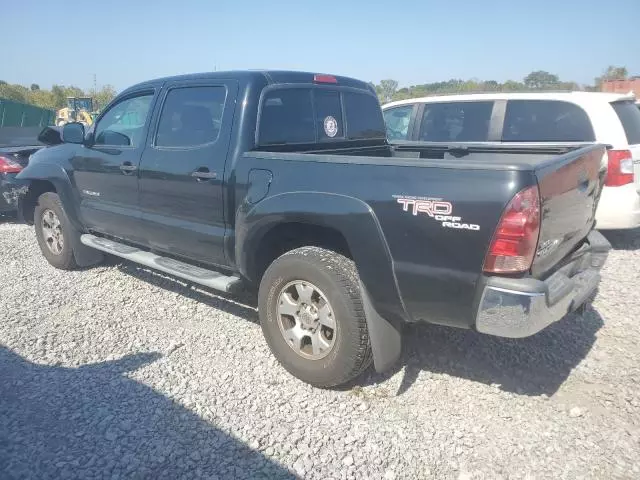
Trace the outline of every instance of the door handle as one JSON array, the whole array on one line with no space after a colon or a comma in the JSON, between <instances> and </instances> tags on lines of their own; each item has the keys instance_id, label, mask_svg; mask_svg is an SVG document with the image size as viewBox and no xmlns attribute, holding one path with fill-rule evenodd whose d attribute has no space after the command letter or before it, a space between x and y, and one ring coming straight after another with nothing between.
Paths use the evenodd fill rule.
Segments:
<instances>
[{"instance_id":1,"label":"door handle","mask_svg":"<svg viewBox=\"0 0 640 480\"><path fill-rule=\"evenodd\" d=\"M205 168L202 168L192 172L191 176L195 178L199 181L208 180L217 178L217 174L216 172L212 172Z\"/></svg>"},{"instance_id":2,"label":"door handle","mask_svg":"<svg viewBox=\"0 0 640 480\"><path fill-rule=\"evenodd\" d=\"M124 162L124 163L119 166L121 167L119 167L122 172L126 174L131 173L137 170L138 167L134 165L130 162Z\"/></svg>"}]
</instances>

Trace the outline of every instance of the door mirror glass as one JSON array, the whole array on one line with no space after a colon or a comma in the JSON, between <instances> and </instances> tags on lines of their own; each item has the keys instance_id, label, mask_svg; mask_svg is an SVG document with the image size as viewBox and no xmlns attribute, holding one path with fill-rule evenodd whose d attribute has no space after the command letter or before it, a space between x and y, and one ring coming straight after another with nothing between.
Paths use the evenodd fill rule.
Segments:
<instances>
[{"instance_id":1,"label":"door mirror glass","mask_svg":"<svg viewBox=\"0 0 640 480\"><path fill-rule=\"evenodd\" d=\"M85 134L84 125L78 122L64 124L62 132L62 141L65 143L81 144L84 142L84 138Z\"/></svg>"}]
</instances>

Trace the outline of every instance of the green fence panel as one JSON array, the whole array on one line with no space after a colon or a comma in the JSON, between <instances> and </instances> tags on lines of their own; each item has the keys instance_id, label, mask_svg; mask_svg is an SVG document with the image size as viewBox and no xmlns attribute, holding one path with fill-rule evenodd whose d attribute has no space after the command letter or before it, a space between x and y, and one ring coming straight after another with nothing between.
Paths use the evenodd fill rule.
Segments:
<instances>
[{"instance_id":1,"label":"green fence panel","mask_svg":"<svg viewBox=\"0 0 640 480\"><path fill-rule=\"evenodd\" d=\"M32 127L53 125L55 120L55 111L6 99L0 98L0 127Z\"/></svg>"}]
</instances>

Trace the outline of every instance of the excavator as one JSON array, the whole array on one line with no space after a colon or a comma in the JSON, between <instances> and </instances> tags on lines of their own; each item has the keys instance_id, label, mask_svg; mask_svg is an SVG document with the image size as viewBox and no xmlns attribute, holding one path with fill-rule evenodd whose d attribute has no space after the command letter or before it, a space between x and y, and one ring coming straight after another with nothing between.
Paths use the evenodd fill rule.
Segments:
<instances>
[{"instance_id":1,"label":"excavator","mask_svg":"<svg viewBox=\"0 0 640 480\"><path fill-rule=\"evenodd\" d=\"M92 125L95 115L93 113L93 99L90 97L67 97L67 106L61 109L56 112L56 125L61 126L70 122L80 122L88 126Z\"/></svg>"}]
</instances>

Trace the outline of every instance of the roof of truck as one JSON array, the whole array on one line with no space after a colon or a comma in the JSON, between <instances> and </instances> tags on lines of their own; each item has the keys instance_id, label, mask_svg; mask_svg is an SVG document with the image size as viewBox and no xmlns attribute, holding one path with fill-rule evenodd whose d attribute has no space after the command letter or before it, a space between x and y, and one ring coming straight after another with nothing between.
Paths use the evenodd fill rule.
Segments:
<instances>
[{"instance_id":1,"label":"roof of truck","mask_svg":"<svg viewBox=\"0 0 640 480\"><path fill-rule=\"evenodd\" d=\"M320 72L289 71L285 70L240 70L236 71L226 71L206 72L172 76L162 77L139 83L128 88L124 92L142 87L152 87L161 85L167 82L199 80L219 80L230 79L250 82L255 81L267 82L269 84L300 83L313 83L315 75L326 75ZM337 86L345 86L368 89L366 90L374 91L372 87L366 82L349 77L328 74L328 76L333 77L337 80Z\"/></svg>"},{"instance_id":2,"label":"roof of truck","mask_svg":"<svg viewBox=\"0 0 640 480\"><path fill-rule=\"evenodd\" d=\"M633 93L621 94L615 93L573 91L571 92L537 92L509 93L505 92L493 93L456 94L448 95L432 96L396 101L385 104L382 108L386 108L408 104L421 103L448 102L453 100L458 101L527 100L549 100L564 101L581 104L593 102L613 102L627 100L635 100Z\"/></svg>"}]
</instances>

